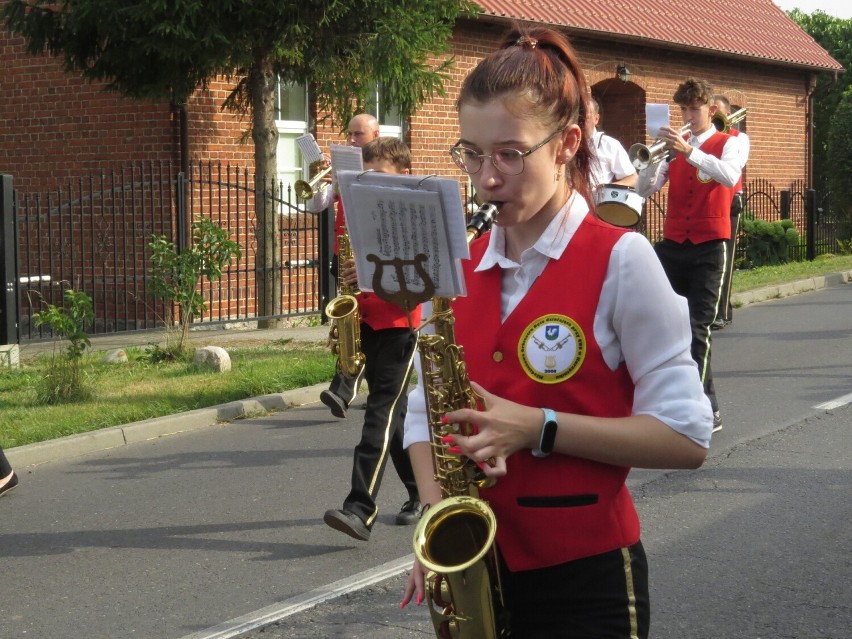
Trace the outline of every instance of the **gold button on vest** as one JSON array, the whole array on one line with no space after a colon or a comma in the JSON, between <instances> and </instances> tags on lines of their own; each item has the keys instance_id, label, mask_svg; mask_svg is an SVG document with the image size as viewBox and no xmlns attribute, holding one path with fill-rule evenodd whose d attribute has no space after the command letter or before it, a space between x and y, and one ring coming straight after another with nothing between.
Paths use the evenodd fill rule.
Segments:
<instances>
[{"instance_id":1,"label":"gold button on vest","mask_svg":"<svg viewBox=\"0 0 852 639\"><path fill-rule=\"evenodd\" d=\"M496 362L500 362L503 360L503 356L502 352L499 351L495 351L492 356L494 361Z\"/></svg>"}]
</instances>

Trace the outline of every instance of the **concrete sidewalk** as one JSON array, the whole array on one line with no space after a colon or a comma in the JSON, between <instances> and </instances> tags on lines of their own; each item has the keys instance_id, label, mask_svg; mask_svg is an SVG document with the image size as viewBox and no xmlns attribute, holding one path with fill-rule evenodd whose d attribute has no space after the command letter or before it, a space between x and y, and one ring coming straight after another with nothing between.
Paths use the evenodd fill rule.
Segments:
<instances>
[{"instance_id":1,"label":"concrete sidewalk","mask_svg":"<svg viewBox=\"0 0 852 639\"><path fill-rule=\"evenodd\" d=\"M319 401L319 394L328 384L319 385L237 401L178 414L12 448L5 451L10 463L18 469L142 441L203 428L248 417L277 412ZM190 341L194 346L217 345L223 346L284 340L314 342L327 340L328 326L285 326L277 329L255 329L251 328L196 330L191 332ZM852 282L852 270L744 292L732 295L732 305L739 307ZM92 350L101 351L163 342L162 332L97 336L92 338ZM49 352L54 348L53 342L22 345L20 349L22 359L30 358L40 353Z\"/></svg>"}]
</instances>

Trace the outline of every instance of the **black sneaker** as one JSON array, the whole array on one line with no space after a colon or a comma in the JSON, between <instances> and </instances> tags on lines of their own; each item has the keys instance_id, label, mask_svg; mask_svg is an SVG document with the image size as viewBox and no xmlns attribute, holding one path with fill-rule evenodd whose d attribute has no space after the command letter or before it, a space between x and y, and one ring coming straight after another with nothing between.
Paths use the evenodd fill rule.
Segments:
<instances>
[{"instance_id":1,"label":"black sneaker","mask_svg":"<svg viewBox=\"0 0 852 639\"><path fill-rule=\"evenodd\" d=\"M713 330L719 330L723 329L726 325L726 322L722 319L717 319L709 326Z\"/></svg>"},{"instance_id":2,"label":"black sneaker","mask_svg":"<svg viewBox=\"0 0 852 639\"><path fill-rule=\"evenodd\" d=\"M0 496L4 495L9 491L16 487L19 481L15 471L12 471L7 477L0 479Z\"/></svg>"},{"instance_id":3,"label":"black sneaker","mask_svg":"<svg viewBox=\"0 0 852 639\"><path fill-rule=\"evenodd\" d=\"M420 502L417 500L409 500L404 503L396 517L395 521L396 525L412 525L418 522L422 514L422 508Z\"/></svg>"},{"instance_id":4,"label":"black sneaker","mask_svg":"<svg viewBox=\"0 0 852 639\"><path fill-rule=\"evenodd\" d=\"M368 541L372 532L361 519L353 513L343 510L332 509L325 512L323 521L332 528L342 532L358 540L364 541Z\"/></svg>"},{"instance_id":5,"label":"black sneaker","mask_svg":"<svg viewBox=\"0 0 852 639\"><path fill-rule=\"evenodd\" d=\"M721 416L720 411L715 411L713 414L713 427L712 432L715 433L722 430L722 420Z\"/></svg>"},{"instance_id":6,"label":"black sneaker","mask_svg":"<svg viewBox=\"0 0 852 639\"><path fill-rule=\"evenodd\" d=\"M325 390L320 393L320 401L327 406L335 417L342 418L346 418L347 409L348 407L341 397L329 390Z\"/></svg>"}]
</instances>

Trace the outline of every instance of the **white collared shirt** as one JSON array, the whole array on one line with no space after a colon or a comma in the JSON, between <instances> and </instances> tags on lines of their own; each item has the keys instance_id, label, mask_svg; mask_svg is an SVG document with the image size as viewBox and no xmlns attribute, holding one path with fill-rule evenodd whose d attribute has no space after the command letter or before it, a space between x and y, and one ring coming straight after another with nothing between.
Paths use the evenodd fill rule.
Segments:
<instances>
[{"instance_id":1,"label":"white collared shirt","mask_svg":"<svg viewBox=\"0 0 852 639\"><path fill-rule=\"evenodd\" d=\"M705 175L725 186L732 187L736 184L740 177L742 172L741 158L739 144L736 136L729 136L723 148L721 159L700 150L700 146L718 131L711 125L707 130L698 135L689 135L687 142L693 149L686 161L697 168ZM635 190L641 197L648 197L661 189L668 180L669 170L669 162L664 159L649 166L639 172Z\"/></svg>"},{"instance_id":2,"label":"white collared shirt","mask_svg":"<svg viewBox=\"0 0 852 639\"><path fill-rule=\"evenodd\" d=\"M690 352L692 336L686 300L674 293L654 251L647 239L639 233L630 232L621 237L612 250L594 321L593 331L607 365L614 371L623 360L635 385L633 414L651 414L705 448L709 446L712 427L712 412ZM496 268L502 268L501 313L503 321L513 311L550 260L560 258L589 210L586 201L575 193L557 214L534 245L522 253L520 265L505 256L505 230L498 226L493 227L487 248L475 271ZM429 441L422 387L418 381L418 386L409 396L409 405L405 423L405 447L416 441ZM431 313L431 306L424 305L424 319ZM418 379L423 380L417 357ZM500 395L499 389L487 389Z\"/></svg>"}]
</instances>

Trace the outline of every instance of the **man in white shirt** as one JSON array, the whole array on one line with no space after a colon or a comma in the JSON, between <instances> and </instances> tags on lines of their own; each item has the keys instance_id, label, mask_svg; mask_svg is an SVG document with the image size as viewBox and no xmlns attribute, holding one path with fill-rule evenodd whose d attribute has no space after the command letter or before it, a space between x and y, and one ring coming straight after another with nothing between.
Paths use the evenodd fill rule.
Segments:
<instances>
[{"instance_id":1,"label":"man in white shirt","mask_svg":"<svg viewBox=\"0 0 852 639\"><path fill-rule=\"evenodd\" d=\"M595 129L592 140L592 146L598 161L592 168L593 188L607 184L618 184L629 187L634 187L637 180L636 170L631 163L627 153L619 141L612 137L605 134L597 128L601 118L600 104L592 97L590 101L592 119Z\"/></svg>"}]
</instances>

